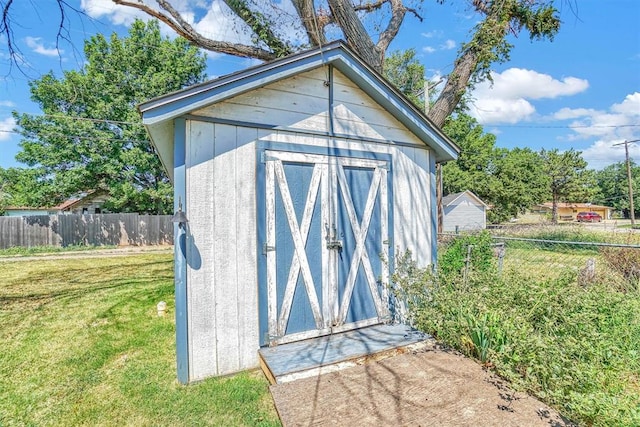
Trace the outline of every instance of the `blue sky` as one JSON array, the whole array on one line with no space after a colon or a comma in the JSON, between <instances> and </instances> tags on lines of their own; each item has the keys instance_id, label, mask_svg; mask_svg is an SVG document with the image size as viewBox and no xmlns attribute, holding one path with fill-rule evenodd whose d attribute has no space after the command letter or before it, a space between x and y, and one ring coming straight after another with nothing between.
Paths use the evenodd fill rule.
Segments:
<instances>
[{"instance_id":1,"label":"blue sky","mask_svg":"<svg viewBox=\"0 0 640 427\"><path fill-rule=\"evenodd\" d=\"M569 0L557 2L563 23L560 31L553 41L530 41L526 32L511 40L515 46L507 63L493 65L494 84L483 83L473 90L472 112L487 132L495 133L499 147L529 147L535 150L556 148L563 150L573 148L582 152L590 167L597 169L624 159L624 147L613 145L622 141L640 139L640 0ZM5 39L0 41L0 167L23 166L14 160L19 148L19 136L11 131L15 127L10 114L12 110L35 114L41 113L37 105L30 101L28 81L51 71L61 76L63 70L79 69L83 62L83 41L96 33L110 34L115 31L123 36L134 17L148 18L132 9L116 6L109 0L68 0L69 4L87 13L86 18L68 12L68 37L72 43L60 40L56 47L56 34L59 17L55 0L40 0L36 2L14 2L15 41L22 54L27 78L15 68L8 74ZM445 5L429 0L422 4L423 23L408 14L400 33L389 50L413 48L427 69L427 78L438 78L450 72L461 43L468 40L470 32L480 18L472 13L464 1L447 1ZM233 41L243 41L247 38L230 19L218 0L173 0L183 10L189 12L195 27L212 36L221 35ZM250 60L208 53L208 75L213 78L258 63ZM630 146L630 156L640 164L640 142ZM166 28L166 35L174 34Z\"/></svg>"}]
</instances>

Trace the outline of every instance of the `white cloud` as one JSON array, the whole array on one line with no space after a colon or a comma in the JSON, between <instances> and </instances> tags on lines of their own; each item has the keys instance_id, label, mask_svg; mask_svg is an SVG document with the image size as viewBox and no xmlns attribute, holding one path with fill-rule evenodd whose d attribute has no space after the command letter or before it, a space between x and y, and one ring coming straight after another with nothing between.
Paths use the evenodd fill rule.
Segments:
<instances>
[{"instance_id":1,"label":"white cloud","mask_svg":"<svg viewBox=\"0 0 640 427\"><path fill-rule=\"evenodd\" d=\"M624 146L614 146L614 144L625 141L623 140L605 140L599 139L586 149L582 150L582 156L588 163L590 168L599 170L611 164L619 162L624 162L626 158ZM640 158L640 145L636 144L629 144L629 156L636 159Z\"/></svg>"},{"instance_id":2,"label":"white cloud","mask_svg":"<svg viewBox=\"0 0 640 427\"><path fill-rule=\"evenodd\" d=\"M618 104L614 104L611 108L613 112L627 115L631 115L640 116L640 92L636 92L626 96L622 103Z\"/></svg>"},{"instance_id":3,"label":"white cloud","mask_svg":"<svg viewBox=\"0 0 640 427\"><path fill-rule=\"evenodd\" d=\"M511 99L489 98L476 100L471 107L471 113L481 124L502 123L508 123L513 124L527 119L535 113L535 109L531 103L524 99Z\"/></svg>"},{"instance_id":4,"label":"white cloud","mask_svg":"<svg viewBox=\"0 0 640 427\"><path fill-rule=\"evenodd\" d=\"M569 125L574 133L568 137L572 140L582 140L597 137L609 142L622 138L629 140L638 139L640 135L639 119L640 113L640 93L636 92L626 96L622 102L611 105L608 110L601 110L582 108L573 109L563 108L556 112L551 117L557 120L572 120Z\"/></svg>"},{"instance_id":5,"label":"white cloud","mask_svg":"<svg viewBox=\"0 0 640 427\"><path fill-rule=\"evenodd\" d=\"M535 112L535 108L528 100L549 99L577 94L587 89L589 85L586 80L573 77L568 77L558 80L549 75L530 70L518 68L510 68L501 73L492 72L493 83L486 81L478 84L472 95L475 100L471 105L471 113L481 124L514 123L530 118Z\"/></svg>"},{"instance_id":6,"label":"white cloud","mask_svg":"<svg viewBox=\"0 0 640 427\"><path fill-rule=\"evenodd\" d=\"M484 82L477 86L480 93L489 93L496 97L513 99L518 98L538 99L549 98L556 98L562 96L573 95L582 92L587 89L589 85L586 80L573 77L567 77L560 80L555 79L549 75L530 70L518 68L510 68L501 73L492 72L493 85L489 82Z\"/></svg>"},{"instance_id":7,"label":"white cloud","mask_svg":"<svg viewBox=\"0 0 640 427\"><path fill-rule=\"evenodd\" d=\"M428 54L434 53L435 52L439 50L450 50L454 49L457 45L455 41L451 39L447 40L436 48L432 46L423 46L422 51ZM425 35L425 33L422 34Z\"/></svg>"},{"instance_id":8,"label":"white cloud","mask_svg":"<svg viewBox=\"0 0 640 427\"><path fill-rule=\"evenodd\" d=\"M81 0L80 8L92 18L97 19L106 17L114 24L128 26L134 22L136 18L147 20L151 19L151 17L145 13L134 8L117 5L110 0Z\"/></svg>"},{"instance_id":9,"label":"white cloud","mask_svg":"<svg viewBox=\"0 0 640 427\"><path fill-rule=\"evenodd\" d=\"M12 132L15 126L15 121L13 117L9 117L2 120L0 120L0 141L4 141L9 140L13 136Z\"/></svg>"},{"instance_id":10,"label":"white cloud","mask_svg":"<svg viewBox=\"0 0 640 427\"><path fill-rule=\"evenodd\" d=\"M6 100L8 101L0 101L0 107L7 107L11 108L16 106L16 104L14 102L10 101Z\"/></svg>"},{"instance_id":11,"label":"white cloud","mask_svg":"<svg viewBox=\"0 0 640 427\"><path fill-rule=\"evenodd\" d=\"M436 31L431 31L429 32L425 32L421 33L421 37L422 36L426 38L432 38L436 37L440 35L440 32Z\"/></svg>"},{"instance_id":12,"label":"white cloud","mask_svg":"<svg viewBox=\"0 0 640 427\"><path fill-rule=\"evenodd\" d=\"M55 47L47 47L41 42L41 38L27 36L29 37L25 37L25 41L27 45L30 49L36 53L46 56L58 56L63 55L64 51Z\"/></svg>"},{"instance_id":13,"label":"white cloud","mask_svg":"<svg viewBox=\"0 0 640 427\"><path fill-rule=\"evenodd\" d=\"M563 120L574 119L595 114L598 112L596 110L583 108L574 109L566 108L566 107L559 110L553 114L553 118L559 120Z\"/></svg>"},{"instance_id":14,"label":"white cloud","mask_svg":"<svg viewBox=\"0 0 640 427\"><path fill-rule=\"evenodd\" d=\"M441 47L442 50L451 50L455 48L457 44L454 40L449 39L448 41L447 39Z\"/></svg>"},{"instance_id":15,"label":"white cloud","mask_svg":"<svg viewBox=\"0 0 640 427\"><path fill-rule=\"evenodd\" d=\"M589 163L590 167L600 169L610 164L625 160L624 148L615 144L625 141L630 141L640 139L639 117L640 113L640 93L636 92L627 96L619 103L614 103L606 110L601 110L582 108L572 109L564 108L552 115L552 119L563 120L572 120L568 125L572 133L566 138L571 141L580 141L596 139L588 148L583 150L583 156ZM633 144L629 146L630 156L635 159L640 158L640 144Z\"/></svg>"}]
</instances>

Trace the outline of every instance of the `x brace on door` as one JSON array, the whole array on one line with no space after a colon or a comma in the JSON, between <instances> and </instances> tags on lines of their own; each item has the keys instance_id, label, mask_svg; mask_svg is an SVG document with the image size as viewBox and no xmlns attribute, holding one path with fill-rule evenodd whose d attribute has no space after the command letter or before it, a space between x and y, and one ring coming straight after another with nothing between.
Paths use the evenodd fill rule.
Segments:
<instances>
[{"instance_id":1,"label":"x brace on door","mask_svg":"<svg viewBox=\"0 0 640 427\"><path fill-rule=\"evenodd\" d=\"M300 153L267 151L265 155L266 165L266 218L267 292L268 326L270 342L274 344L326 334L336 330L345 330L379 322L388 317L388 298L385 286L379 286L370 257L387 260L388 224L387 161L351 158ZM276 212L276 194L278 190L294 248L286 283L277 283L277 264L278 250L276 243L276 216L283 212ZM355 243L347 276L343 283L338 284L337 263L339 252L343 250L341 242L336 234L337 203L342 204L355 239ZM300 222L296 214L284 164L309 164L312 171ZM378 316L372 319L359 319L346 323L360 265ZM286 332L300 276L315 324L315 330L292 334ZM352 189L345 173L345 168L373 171L362 218L358 219L353 200ZM321 260L308 258L307 246L311 225L318 198L320 193L320 218L325 235L313 241L323 242ZM368 254L366 242L375 208L379 210L380 244L377 253ZM322 263L322 308L317 293L317 285L311 271L310 263ZM380 280L385 284L388 279L388 265L382 262ZM279 305L277 289L284 287L284 295ZM339 286L342 291L339 299Z\"/></svg>"}]
</instances>

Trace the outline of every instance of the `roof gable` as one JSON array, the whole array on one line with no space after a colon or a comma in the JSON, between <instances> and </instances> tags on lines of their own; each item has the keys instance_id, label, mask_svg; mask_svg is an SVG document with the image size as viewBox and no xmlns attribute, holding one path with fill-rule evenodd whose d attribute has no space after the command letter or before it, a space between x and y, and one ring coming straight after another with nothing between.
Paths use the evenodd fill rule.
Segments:
<instances>
[{"instance_id":1,"label":"roof gable","mask_svg":"<svg viewBox=\"0 0 640 427\"><path fill-rule=\"evenodd\" d=\"M169 173L173 167L173 120L197 110L306 71L327 65L332 65L364 91L371 99L386 110L409 130L434 151L436 162L443 162L455 159L459 151L458 147L420 111L398 91L356 55L342 42L338 41L325 46L273 61L153 99L139 106L143 121Z\"/></svg>"},{"instance_id":2,"label":"roof gable","mask_svg":"<svg viewBox=\"0 0 640 427\"><path fill-rule=\"evenodd\" d=\"M472 192L468 190L464 190L466 191L450 194L442 198L442 202L443 206L449 206L454 204L462 197L466 196L473 200L477 205L481 205L487 207L489 206Z\"/></svg>"}]
</instances>

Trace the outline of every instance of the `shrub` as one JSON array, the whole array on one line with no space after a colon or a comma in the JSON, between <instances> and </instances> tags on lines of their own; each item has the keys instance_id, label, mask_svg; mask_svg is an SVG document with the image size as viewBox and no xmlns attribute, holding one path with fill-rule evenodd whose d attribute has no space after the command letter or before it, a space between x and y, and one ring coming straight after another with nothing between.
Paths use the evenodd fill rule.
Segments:
<instances>
[{"instance_id":1,"label":"shrub","mask_svg":"<svg viewBox=\"0 0 640 427\"><path fill-rule=\"evenodd\" d=\"M493 244L491 235L486 231L476 234L468 234L457 237L447 245L446 249L440 254L438 264L438 273L447 276L453 274L457 275L462 273L468 265L471 270L477 272L486 272L491 270L494 266Z\"/></svg>"},{"instance_id":2,"label":"shrub","mask_svg":"<svg viewBox=\"0 0 640 427\"><path fill-rule=\"evenodd\" d=\"M604 247L599 250L609 267L620 274L629 282L630 288L624 290L640 290L640 249L636 248L624 248Z\"/></svg>"}]
</instances>

